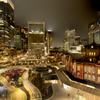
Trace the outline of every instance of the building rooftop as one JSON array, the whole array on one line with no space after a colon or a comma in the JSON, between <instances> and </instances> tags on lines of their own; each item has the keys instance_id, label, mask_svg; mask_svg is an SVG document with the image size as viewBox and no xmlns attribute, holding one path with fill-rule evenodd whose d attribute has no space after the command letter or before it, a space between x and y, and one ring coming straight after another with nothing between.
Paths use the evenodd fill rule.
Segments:
<instances>
[{"instance_id":1,"label":"building rooftop","mask_svg":"<svg viewBox=\"0 0 100 100\"><path fill-rule=\"evenodd\" d=\"M12 1L10 0L0 0L0 2L9 3L13 10L14 10L14 5Z\"/></svg>"},{"instance_id":2,"label":"building rooftop","mask_svg":"<svg viewBox=\"0 0 100 100\"><path fill-rule=\"evenodd\" d=\"M100 44L96 44L94 41L93 43L86 46L87 49L100 49Z\"/></svg>"}]
</instances>

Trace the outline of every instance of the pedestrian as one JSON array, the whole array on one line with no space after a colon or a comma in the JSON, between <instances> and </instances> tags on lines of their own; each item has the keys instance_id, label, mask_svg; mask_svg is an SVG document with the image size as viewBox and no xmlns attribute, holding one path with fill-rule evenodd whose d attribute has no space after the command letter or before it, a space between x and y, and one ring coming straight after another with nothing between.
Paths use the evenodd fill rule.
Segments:
<instances>
[{"instance_id":1,"label":"pedestrian","mask_svg":"<svg viewBox=\"0 0 100 100\"><path fill-rule=\"evenodd\" d=\"M68 94L68 98L70 95L71 94Z\"/></svg>"},{"instance_id":2,"label":"pedestrian","mask_svg":"<svg viewBox=\"0 0 100 100\"><path fill-rule=\"evenodd\" d=\"M78 91L79 93L79 90Z\"/></svg>"}]
</instances>

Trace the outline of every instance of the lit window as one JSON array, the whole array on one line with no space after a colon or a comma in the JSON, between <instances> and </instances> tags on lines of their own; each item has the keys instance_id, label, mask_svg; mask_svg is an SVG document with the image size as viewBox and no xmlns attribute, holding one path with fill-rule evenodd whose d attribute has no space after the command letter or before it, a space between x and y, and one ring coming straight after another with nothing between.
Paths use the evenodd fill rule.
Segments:
<instances>
[{"instance_id":1,"label":"lit window","mask_svg":"<svg viewBox=\"0 0 100 100\"><path fill-rule=\"evenodd\" d=\"M92 67L92 71L90 71L94 74L95 73L95 69L96 68Z\"/></svg>"},{"instance_id":2,"label":"lit window","mask_svg":"<svg viewBox=\"0 0 100 100\"><path fill-rule=\"evenodd\" d=\"M95 75L92 75L92 81L95 81Z\"/></svg>"},{"instance_id":3,"label":"lit window","mask_svg":"<svg viewBox=\"0 0 100 100\"><path fill-rule=\"evenodd\" d=\"M89 65L88 70L88 72L91 73L91 67Z\"/></svg>"},{"instance_id":4,"label":"lit window","mask_svg":"<svg viewBox=\"0 0 100 100\"><path fill-rule=\"evenodd\" d=\"M99 83L100 81L100 77L99 75L97 79L98 81Z\"/></svg>"},{"instance_id":5,"label":"lit window","mask_svg":"<svg viewBox=\"0 0 100 100\"><path fill-rule=\"evenodd\" d=\"M88 76L88 80L92 80L92 78L90 74Z\"/></svg>"},{"instance_id":6,"label":"lit window","mask_svg":"<svg viewBox=\"0 0 100 100\"><path fill-rule=\"evenodd\" d=\"M3 11L1 10L0 10L1 13Z\"/></svg>"},{"instance_id":7,"label":"lit window","mask_svg":"<svg viewBox=\"0 0 100 100\"><path fill-rule=\"evenodd\" d=\"M92 61L92 59L89 60Z\"/></svg>"},{"instance_id":8,"label":"lit window","mask_svg":"<svg viewBox=\"0 0 100 100\"><path fill-rule=\"evenodd\" d=\"M96 55L95 51L94 53L94 57Z\"/></svg>"},{"instance_id":9,"label":"lit window","mask_svg":"<svg viewBox=\"0 0 100 100\"><path fill-rule=\"evenodd\" d=\"M93 46L90 47L93 48Z\"/></svg>"},{"instance_id":10,"label":"lit window","mask_svg":"<svg viewBox=\"0 0 100 100\"><path fill-rule=\"evenodd\" d=\"M78 64L77 69L79 72L80 70L80 66Z\"/></svg>"},{"instance_id":11,"label":"lit window","mask_svg":"<svg viewBox=\"0 0 100 100\"><path fill-rule=\"evenodd\" d=\"M87 68L88 67L84 66L84 72L87 72Z\"/></svg>"},{"instance_id":12,"label":"lit window","mask_svg":"<svg viewBox=\"0 0 100 100\"><path fill-rule=\"evenodd\" d=\"M91 55L91 52L89 52L89 55Z\"/></svg>"},{"instance_id":13,"label":"lit window","mask_svg":"<svg viewBox=\"0 0 100 100\"><path fill-rule=\"evenodd\" d=\"M84 78L87 79L87 74L84 74Z\"/></svg>"},{"instance_id":14,"label":"lit window","mask_svg":"<svg viewBox=\"0 0 100 100\"><path fill-rule=\"evenodd\" d=\"M77 75L77 77L80 77L80 72L78 72Z\"/></svg>"},{"instance_id":15,"label":"lit window","mask_svg":"<svg viewBox=\"0 0 100 100\"><path fill-rule=\"evenodd\" d=\"M98 68L98 74L100 74L100 68Z\"/></svg>"}]
</instances>

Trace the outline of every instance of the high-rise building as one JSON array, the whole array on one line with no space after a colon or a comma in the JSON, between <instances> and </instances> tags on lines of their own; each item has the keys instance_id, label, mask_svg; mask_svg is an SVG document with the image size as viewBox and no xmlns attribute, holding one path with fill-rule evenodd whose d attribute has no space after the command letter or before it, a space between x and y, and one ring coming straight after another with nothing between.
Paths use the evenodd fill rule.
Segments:
<instances>
[{"instance_id":1,"label":"high-rise building","mask_svg":"<svg viewBox=\"0 0 100 100\"><path fill-rule=\"evenodd\" d=\"M28 52L30 56L37 55L35 56L39 56L43 54L44 54L45 40L45 23L43 22L28 22Z\"/></svg>"},{"instance_id":2,"label":"high-rise building","mask_svg":"<svg viewBox=\"0 0 100 100\"><path fill-rule=\"evenodd\" d=\"M93 43L94 39L96 43L99 44L100 44L100 19L99 19L93 22L88 25L88 32L89 44Z\"/></svg>"},{"instance_id":3,"label":"high-rise building","mask_svg":"<svg viewBox=\"0 0 100 100\"><path fill-rule=\"evenodd\" d=\"M25 36L26 45L26 49L28 49L28 27L24 27L26 33Z\"/></svg>"},{"instance_id":4,"label":"high-rise building","mask_svg":"<svg viewBox=\"0 0 100 100\"><path fill-rule=\"evenodd\" d=\"M21 31L21 26L15 26L14 33L14 47L17 49L22 49L22 44Z\"/></svg>"},{"instance_id":5,"label":"high-rise building","mask_svg":"<svg viewBox=\"0 0 100 100\"><path fill-rule=\"evenodd\" d=\"M52 35L53 35L51 30L48 30L46 34L46 38L47 50L48 55L49 53L50 48L52 48Z\"/></svg>"},{"instance_id":6,"label":"high-rise building","mask_svg":"<svg viewBox=\"0 0 100 100\"><path fill-rule=\"evenodd\" d=\"M22 49L26 49L26 32L24 28L21 28L21 36L22 40L21 38L22 42Z\"/></svg>"},{"instance_id":7,"label":"high-rise building","mask_svg":"<svg viewBox=\"0 0 100 100\"><path fill-rule=\"evenodd\" d=\"M26 36L25 38L26 31L24 30L25 29L20 26L15 26L14 33L14 47L17 49L26 49Z\"/></svg>"},{"instance_id":8,"label":"high-rise building","mask_svg":"<svg viewBox=\"0 0 100 100\"><path fill-rule=\"evenodd\" d=\"M65 32L64 47L65 52L66 51L70 49L70 45L71 46L75 45L75 29L70 30L72 29L67 29Z\"/></svg>"},{"instance_id":9,"label":"high-rise building","mask_svg":"<svg viewBox=\"0 0 100 100\"><path fill-rule=\"evenodd\" d=\"M79 45L80 43L80 36L75 36L75 45Z\"/></svg>"},{"instance_id":10,"label":"high-rise building","mask_svg":"<svg viewBox=\"0 0 100 100\"><path fill-rule=\"evenodd\" d=\"M5 50L3 49L9 48L14 46L14 6L12 2L10 1L12 0L0 0L0 49Z\"/></svg>"}]
</instances>

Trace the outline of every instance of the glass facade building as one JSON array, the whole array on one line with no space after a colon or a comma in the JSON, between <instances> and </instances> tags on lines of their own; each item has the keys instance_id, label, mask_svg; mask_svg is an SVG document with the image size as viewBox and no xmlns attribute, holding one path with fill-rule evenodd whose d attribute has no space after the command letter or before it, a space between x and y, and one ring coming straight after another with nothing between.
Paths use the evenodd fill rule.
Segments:
<instances>
[{"instance_id":1,"label":"glass facade building","mask_svg":"<svg viewBox=\"0 0 100 100\"><path fill-rule=\"evenodd\" d=\"M14 47L17 49L26 49L26 33L25 29L20 26L15 26L14 33Z\"/></svg>"},{"instance_id":2,"label":"glass facade building","mask_svg":"<svg viewBox=\"0 0 100 100\"><path fill-rule=\"evenodd\" d=\"M71 46L75 45L75 29L67 29L65 32L64 47L65 52L66 51L70 49L70 45Z\"/></svg>"},{"instance_id":3,"label":"glass facade building","mask_svg":"<svg viewBox=\"0 0 100 100\"><path fill-rule=\"evenodd\" d=\"M100 42L100 19L97 20L93 22L88 25L88 32L89 44L93 43L93 41L94 39L96 43L99 44Z\"/></svg>"},{"instance_id":4,"label":"glass facade building","mask_svg":"<svg viewBox=\"0 0 100 100\"><path fill-rule=\"evenodd\" d=\"M42 53L43 55L45 43L45 23L43 22L28 22L28 49L29 53L31 56L35 55L40 56Z\"/></svg>"},{"instance_id":5,"label":"glass facade building","mask_svg":"<svg viewBox=\"0 0 100 100\"><path fill-rule=\"evenodd\" d=\"M46 40L47 52L49 55L49 52L52 47L52 38L53 34L51 30L48 30L46 34Z\"/></svg>"},{"instance_id":6,"label":"glass facade building","mask_svg":"<svg viewBox=\"0 0 100 100\"><path fill-rule=\"evenodd\" d=\"M14 47L17 49L22 49L22 42L21 31L21 27L19 26L15 26L14 33Z\"/></svg>"},{"instance_id":7,"label":"glass facade building","mask_svg":"<svg viewBox=\"0 0 100 100\"><path fill-rule=\"evenodd\" d=\"M6 0L0 0L0 49L4 50L4 49L13 47L14 45L14 7L13 3L9 0L8 1Z\"/></svg>"}]
</instances>

